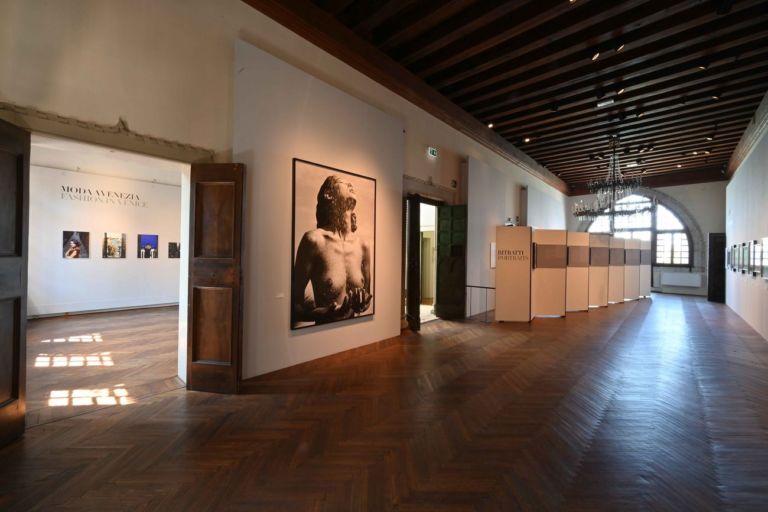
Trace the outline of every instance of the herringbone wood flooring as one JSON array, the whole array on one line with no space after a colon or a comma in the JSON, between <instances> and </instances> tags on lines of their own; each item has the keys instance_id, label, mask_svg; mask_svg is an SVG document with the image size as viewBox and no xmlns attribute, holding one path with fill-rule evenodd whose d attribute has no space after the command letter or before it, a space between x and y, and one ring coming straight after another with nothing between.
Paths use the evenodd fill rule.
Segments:
<instances>
[{"instance_id":1,"label":"herringbone wood flooring","mask_svg":"<svg viewBox=\"0 0 768 512\"><path fill-rule=\"evenodd\" d=\"M278 372L249 382L249 395L223 396L177 390L151 397L129 406L112 408L30 429L24 440L0 452L0 508L11 510L451 511L574 510L766 510L768 498L768 344L726 307L692 298L656 295L654 300L628 303L559 319L536 320L531 325L435 322L425 325L421 335L405 334L397 339Z\"/></svg>"}]
</instances>

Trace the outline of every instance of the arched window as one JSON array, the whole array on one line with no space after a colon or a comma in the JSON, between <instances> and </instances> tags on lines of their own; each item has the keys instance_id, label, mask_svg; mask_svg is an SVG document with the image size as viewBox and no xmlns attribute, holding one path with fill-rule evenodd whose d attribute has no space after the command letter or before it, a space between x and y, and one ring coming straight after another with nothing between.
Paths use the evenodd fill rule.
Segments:
<instances>
[{"instance_id":1,"label":"arched window","mask_svg":"<svg viewBox=\"0 0 768 512\"><path fill-rule=\"evenodd\" d=\"M657 203L653 210L630 216L615 216L614 221L614 236L622 238L652 241L653 263L658 266L690 266L692 262L692 247L687 229L677 216L664 206ZM640 195L631 195L617 202L616 206L617 210L649 206L653 205L651 199ZM592 233L611 233L610 217L606 215L597 218L587 230Z\"/></svg>"}]
</instances>

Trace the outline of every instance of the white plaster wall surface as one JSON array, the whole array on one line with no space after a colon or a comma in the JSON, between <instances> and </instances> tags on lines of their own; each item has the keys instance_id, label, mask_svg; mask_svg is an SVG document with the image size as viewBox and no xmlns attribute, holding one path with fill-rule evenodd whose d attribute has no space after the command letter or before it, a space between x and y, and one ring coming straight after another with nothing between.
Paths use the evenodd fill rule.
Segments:
<instances>
[{"instance_id":1,"label":"white plaster wall surface","mask_svg":"<svg viewBox=\"0 0 768 512\"><path fill-rule=\"evenodd\" d=\"M30 316L174 303L179 301L179 259L168 259L168 242L180 242L180 211L181 191L179 187L68 171L31 165L30 178L29 262L28 308ZM76 201L62 197L62 186L67 186L135 193L148 207L139 207ZM86 231L90 233L90 255L89 259L67 260L62 257L62 232L66 231ZM102 235L106 231L126 233L127 251L125 259L102 259ZM159 235L159 259L143 260L137 259L137 237L139 233Z\"/></svg>"},{"instance_id":2,"label":"white plaster wall surface","mask_svg":"<svg viewBox=\"0 0 768 512\"><path fill-rule=\"evenodd\" d=\"M768 136L764 136L756 145L749 156L739 167L727 186L726 199L726 237L728 245L746 242L768 236L768 216L765 211L768 195ZM732 272L726 272L726 301L729 306L766 339L768 339L768 280Z\"/></svg>"},{"instance_id":3,"label":"white plaster wall surface","mask_svg":"<svg viewBox=\"0 0 768 512\"><path fill-rule=\"evenodd\" d=\"M234 157L247 165L245 228L244 378L250 377L398 335L400 331L400 275L403 153L404 142L402 122L247 43L239 42L236 53ZM290 331L292 158L300 158L371 177L377 180L375 279L375 316L296 331Z\"/></svg>"},{"instance_id":4,"label":"white plaster wall surface","mask_svg":"<svg viewBox=\"0 0 768 512\"><path fill-rule=\"evenodd\" d=\"M460 180L460 161L468 155L483 160L499 170L511 169L513 164L305 40L239 0L131 0L79 0L75 2L48 0L0 0L0 100L106 124L114 124L122 116L134 131L215 149L220 160L231 159L233 110L233 54L236 39L244 39L320 79L400 119L405 126L405 174L450 187L452 180ZM437 160L426 159L426 146L437 146L441 152Z\"/></svg>"},{"instance_id":5,"label":"white plaster wall surface","mask_svg":"<svg viewBox=\"0 0 768 512\"><path fill-rule=\"evenodd\" d=\"M495 270L490 268L490 244L495 241L496 226L503 225L507 218L515 219L519 213L520 190L521 186L528 186L529 225L537 228L564 229L566 221L565 216L566 201L567 197L554 189L545 185L524 171L510 168L503 170L496 169L477 159L470 158L468 164L468 235L467 258L467 285L495 287ZM487 306L484 291L469 289L467 299L468 303L467 314L475 314L494 308L494 294L489 291Z\"/></svg>"}]
</instances>

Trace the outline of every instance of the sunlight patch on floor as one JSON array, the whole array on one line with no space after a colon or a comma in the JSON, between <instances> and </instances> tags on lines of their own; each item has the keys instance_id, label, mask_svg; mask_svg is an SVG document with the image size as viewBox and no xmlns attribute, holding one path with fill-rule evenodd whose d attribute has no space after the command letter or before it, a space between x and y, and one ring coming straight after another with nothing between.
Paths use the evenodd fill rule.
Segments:
<instances>
[{"instance_id":1,"label":"sunlight patch on floor","mask_svg":"<svg viewBox=\"0 0 768 512\"><path fill-rule=\"evenodd\" d=\"M62 337L52 338L40 340L41 343L91 343L95 342L98 343L103 341L101 333L91 333L93 334L77 335Z\"/></svg>"},{"instance_id":2,"label":"sunlight patch on floor","mask_svg":"<svg viewBox=\"0 0 768 512\"><path fill-rule=\"evenodd\" d=\"M111 388L89 389L55 390L50 391L48 401L48 405L52 407L79 406L104 405L129 405L135 403L135 399L131 397L127 389L121 384Z\"/></svg>"},{"instance_id":3,"label":"sunlight patch on floor","mask_svg":"<svg viewBox=\"0 0 768 512\"><path fill-rule=\"evenodd\" d=\"M93 354L81 355L71 355L40 353L35 359L34 366L39 368L50 367L82 367L86 366L90 367L101 366L110 367L115 365L110 352L102 352Z\"/></svg>"}]
</instances>

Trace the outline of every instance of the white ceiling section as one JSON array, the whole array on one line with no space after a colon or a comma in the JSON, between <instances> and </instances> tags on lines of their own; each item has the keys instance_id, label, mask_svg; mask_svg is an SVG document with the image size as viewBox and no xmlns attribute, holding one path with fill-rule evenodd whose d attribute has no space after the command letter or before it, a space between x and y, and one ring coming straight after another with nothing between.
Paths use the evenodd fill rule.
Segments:
<instances>
[{"instance_id":1,"label":"white ceiling section","mask_svg":"<svg viewBox=\"0 0 768 512\"><path fill-rule=\"evenodd\" d=\"M40 134L32 134L31 143L31 165L129 179L177 186L181 185L181 172L189 167L189 164L167 160L91 144Z\"/></svg>"}]
</instances>

